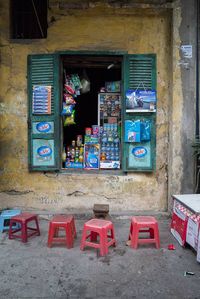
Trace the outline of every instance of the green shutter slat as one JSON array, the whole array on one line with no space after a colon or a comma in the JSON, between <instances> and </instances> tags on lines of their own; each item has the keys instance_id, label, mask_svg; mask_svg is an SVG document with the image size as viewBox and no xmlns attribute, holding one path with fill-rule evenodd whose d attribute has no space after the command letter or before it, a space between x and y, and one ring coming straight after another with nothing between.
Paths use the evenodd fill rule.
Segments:
<instances>
[{"instance_id":1,"label":"green shutter slat","mask_svg":"<svg viewBox=\"0 0 200 299\"><path fill-rule=\"evenodd\" d=\"M129 61L129 77L128 84L130 89L135 89L142 83L143 83L145 88L150 89L152 88L152 59L150 59L147 57L136 57L132 56Z\"/></svg>"},{"instance_id":2,"label":"green shutter slat","mask_svg":"<svg viewBox=\"0 0 200 299\"><path fill-rule=\"evenodd\" d=\"M28 89L29 111L29 130L28 128L29 136L29 169L32 171L54 171L60 169L60 126L59 109L60 105L59 100L59 83L58 79L59 69L59 59L58 55L50 54L44 54L40 55L28 55ZM38 115L36 114L32 115L32 93L34 85L40 85L51 86L51 114L44 114ZM46 144L46 140L51 145L53 152L52 159L52 163L41 163L37 160L35 155L36 151L42 143ZM37 122L50 122L53 126L53 131L49 133L45 133L41 134L36 131L33 131L33 127L35 127ZM37 143L41 138L42 142ZM36 147L34 149L34 143Z\"/></svg>"}]
</instances>

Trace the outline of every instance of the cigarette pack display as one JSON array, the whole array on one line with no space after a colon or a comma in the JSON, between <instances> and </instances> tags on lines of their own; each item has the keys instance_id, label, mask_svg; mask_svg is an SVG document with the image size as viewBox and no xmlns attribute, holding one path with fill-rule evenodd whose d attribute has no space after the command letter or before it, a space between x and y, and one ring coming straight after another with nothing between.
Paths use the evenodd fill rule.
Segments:
<instances>
[{"instance_id":1,"label":"cigarette pack display","mask_svg":"<svg viewBox=\"0 0 200 299\"><path fill-rule=\"evenodd\" d=\"M100 130L99 129L100 151L100 168L105 169L120 169L120 132L121 110L121 95L117 93L116 94L108 93L100 93L98 97L98 105L99 109L98 118L98 123Z\"/></svg>"}]
</instances>

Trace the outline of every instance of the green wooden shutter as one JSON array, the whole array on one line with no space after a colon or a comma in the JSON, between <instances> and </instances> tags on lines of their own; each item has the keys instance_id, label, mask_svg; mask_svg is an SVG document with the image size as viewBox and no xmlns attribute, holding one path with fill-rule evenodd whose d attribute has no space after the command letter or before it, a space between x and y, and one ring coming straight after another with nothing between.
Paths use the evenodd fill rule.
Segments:
<instances>
[{"instance_id":1,"label":"green wooden shutter","mask_svg":"<svg viewBox=\"0 0 200 299\"><path fill-rule=\"evenodd\" d=\"M155 169L156 141L156 112L137 112L127 113L125 99L126 91L131 89L132 90L137 89L139 85L141 89L142 87L141 82L147 90L156 89L156 54L127 55L124 55L123 68L123 100L124 98L122 110L123 111L122 126L122 163L124 172L130 171L139 172L152 171ZM147 146L148 152L150 155L145 167L144 159L140 167L140 163L137 164L132 157L133 148L137 146L137 143L126 143L124 138L125 130L125 121L130 120L134 121L139 119L151 121L151 141L147 144L141 144Z\"/></svg>"},{"instance_id":2,"label":"green wooden shutter","mask_svg":"<svg viewBox=\"0 0 200 299\"><path fill-rule=\"evenodd\" d=\"M59 84L59 56L52 54L44 54L40 55L29 55L28 58L28 130L28 141L29 149L28 153L29 171L52 171L59 170L61 165L60 158L60 122L59 111L60 107ZM48 114L41 114L33 110L33 86L51 86L51 112Z\"/></svg>"}]
</instances>

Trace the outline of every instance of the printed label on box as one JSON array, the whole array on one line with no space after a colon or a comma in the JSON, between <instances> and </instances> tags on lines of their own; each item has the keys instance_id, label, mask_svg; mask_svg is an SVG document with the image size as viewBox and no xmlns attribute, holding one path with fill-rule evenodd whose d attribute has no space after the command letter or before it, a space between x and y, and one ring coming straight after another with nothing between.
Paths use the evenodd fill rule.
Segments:
<instances>
[{"instance_id":1,"label":"printed label on box","mask_svg":"<svg viewBox=\"0 0 200 299\"><path fill-rule=\"evenodd\" d=\"M198 241L197 254L197 260L200 264L200 234L199 232Z\"/></svg>"},{"instance_id":2,"label":"printed label on box","mask_svg":"<svg viewBox=\"0 0 200 299\"><path fill-rule=\"evenodd\" d=\"M196 250L197 250L198 240L199 227L199 223L194 221L190 218L189 217L188 222L186 236L186 242L190 245Z\"/></svg>"}]
</instances>

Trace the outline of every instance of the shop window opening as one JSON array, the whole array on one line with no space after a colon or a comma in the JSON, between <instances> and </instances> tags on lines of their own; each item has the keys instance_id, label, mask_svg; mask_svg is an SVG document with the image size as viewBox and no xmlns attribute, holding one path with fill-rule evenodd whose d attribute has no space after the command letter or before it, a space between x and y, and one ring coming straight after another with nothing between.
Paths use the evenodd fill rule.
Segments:
<instances>
[{"instance_id":1,"label":"shop window opening","mask_svg":"<svg viewBox=\"0 0 200 299\"><path fill-rule=\"evenodd\" d=\"M85 170L92 169L121 169L121 92L122 88L121 83L121 72L122 56L104 56L72 55L62 55L62 92L61 96L62 100L61 106L62 130L62 169L81 169Z\"/></svg>"}]
</instances>

